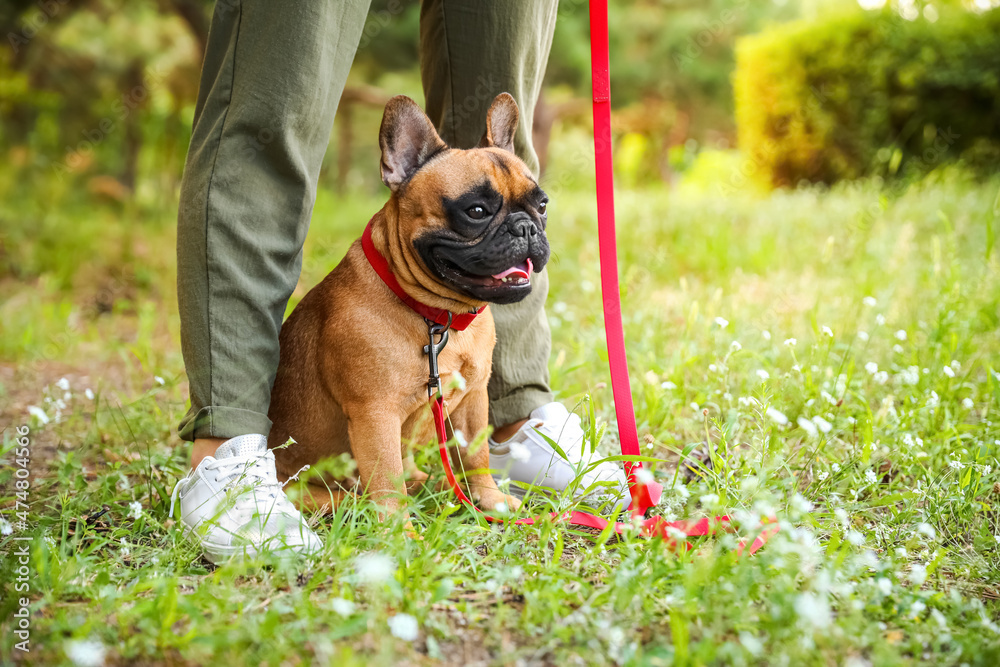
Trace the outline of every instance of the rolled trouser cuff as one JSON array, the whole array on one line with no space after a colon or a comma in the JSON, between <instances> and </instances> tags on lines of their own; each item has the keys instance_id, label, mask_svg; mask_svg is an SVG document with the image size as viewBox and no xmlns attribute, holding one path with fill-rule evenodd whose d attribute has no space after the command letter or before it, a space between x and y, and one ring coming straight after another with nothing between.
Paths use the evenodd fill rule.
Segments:
<instances>
[{"instance_id":1,"label":"rolled trouser cuff","mask_svg":"<svg viewBox=\"0 0 1000 667\"><path fill-rule=\"evenodd\" d=\"M554 395L549 391L536 387L529 386L518 389L500 399L492 400L489 405L489 422L495 427L504 426L528 418L531 412L537 408L554 401Z\"/></svg>"},{"instance_id":2,"label":"rolled trouser cuff","mask_svg":"<svg viewBox=\"0 0 1000 667\"><path fill-rule=\"evenodd\" d=\"M199 438L219 438L226 439L248 434L257 434L268 435L272 425L271 420L264 414L255 411L221 406L208 406L196 411L189 411L179 426L179 436L184 440L192 441Z\"/></svg>"}]
</instances>

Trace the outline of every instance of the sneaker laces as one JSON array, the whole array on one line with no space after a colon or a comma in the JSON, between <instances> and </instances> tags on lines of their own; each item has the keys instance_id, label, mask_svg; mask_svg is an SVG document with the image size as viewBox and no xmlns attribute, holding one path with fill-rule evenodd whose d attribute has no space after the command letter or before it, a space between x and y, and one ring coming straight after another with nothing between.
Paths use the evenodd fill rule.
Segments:
<instances>
[{"instance_id":1,"label":"sneaker laces","mask_svg":"<svg viewBox=\"0 0 1000 667\"><path fill-rule=\"evenodd\" d=\"M549 421L540 421L528 425L540 431L554 442L558 444L568 458L570 463L577 465L584 460L584 447L586 438L582 428L582 419L577 413L569 413L567 418L561 426L556 426ZM577 437L564 444L561 438L570 433L577 433Z\"/></svg>"},{"instance_id":2,"label":"sneaker laces","mask_svg":"<svg viewBox=\"0 0 1000 667\"><path fill-rule=\"evenodd\" d=\"M286 513L294 508L282 490L284 485L277 479L273 452L269 450L265 452L254 452L243 455L219 458L205 464L206 471L216 471L216 481L235 490L244 491L248 489L254 493L240 493L235 500L235 508L245 509L251 504L255 506L259 500L268 499L275 501L269 511L282 510ZM236 477L236 482L229 482Z\"/></svg>"}]
</instances>

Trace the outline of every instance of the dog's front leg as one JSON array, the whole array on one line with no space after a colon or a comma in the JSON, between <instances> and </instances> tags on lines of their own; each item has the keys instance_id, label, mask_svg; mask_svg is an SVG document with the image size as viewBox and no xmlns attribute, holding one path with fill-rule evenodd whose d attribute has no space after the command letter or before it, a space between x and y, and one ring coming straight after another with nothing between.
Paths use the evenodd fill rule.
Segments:
<instances>
[{"instance_id":1,"label":"dog's front leg","mask_svg":"<svg viewBox=\"0 0 1000 667\"><path fill-rule=\"evenodd\" d=\"M379 514L382 519L399 509L401 500L406 494L401 439L401 421L398 415L390 411L373 411L366 405L367 409L345 410L348 418L348 434L352 452L357 464L362 487L383 510Z\"/></svg>"},{"instance_id":2,"label":"dog's front leg","mask_svg":"<svg viewBox=\"0 0 1000 667\"><path fill-rule=\"evenodd\" d=\"M474 452L470 446L458 447L458 453L463 469L468 471L475 470L483 471L467 475L466 485L472 498L486 513L495 510L502 502L512 511L520 507L520 501L516 498L501 492L489 472L489 447L484 443ZM484 388L471 390L459 406L449 417L455 430L460 431L466 440L471 443L488 425L488 391Z\"/></svg>"}]
</instances>

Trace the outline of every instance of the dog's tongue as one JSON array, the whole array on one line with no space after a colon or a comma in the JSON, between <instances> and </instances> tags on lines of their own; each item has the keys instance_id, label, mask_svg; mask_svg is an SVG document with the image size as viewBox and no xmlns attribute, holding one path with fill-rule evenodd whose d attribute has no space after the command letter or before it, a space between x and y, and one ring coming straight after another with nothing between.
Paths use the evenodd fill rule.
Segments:
<instances>
[{"instance_id":1,"label":"dog's tongue","mask_svg":"<svg viewBox=\"0 0 1000 667\"><path fill-rule=\"evenodd\" d=\"M512 276L524 279L529 279L532 269L532 263L530 257L524 262L495 275L491 276L499 281Z\"/></svg>"}]
</instances>

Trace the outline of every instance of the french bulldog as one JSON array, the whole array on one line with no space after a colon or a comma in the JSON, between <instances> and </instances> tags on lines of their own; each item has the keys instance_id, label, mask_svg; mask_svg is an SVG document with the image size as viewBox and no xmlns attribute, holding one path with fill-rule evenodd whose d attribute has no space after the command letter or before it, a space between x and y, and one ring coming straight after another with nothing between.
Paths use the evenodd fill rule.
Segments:
<instances>
[{"instance_id":1,"label":"french bulldog","mask_svg":"<svg viewBox=\"0 0 1000 667\"><path fill-rule=\"evenodd\" d=\"M417 103L402 95L387 102L379 134L382 180L391 192L388 200L369 222L369 245L382 257L405 296L423 305L468 317L481 310L463 330L452 330L438 360L444 395L450 418L449 437L459 430L469 443L489 426L487 388L495 339L494 323L488 304L509 304L525 298L532 290L532 274L542 271L550 255L545 232L547 197L526 165L514 153L514 136L519 114L514 98L505 92L496 97L488 111L485 132L479 146L466 150L448 147ZM434 442L434 427L428 407L428 323L381 279L358 239L340 263L300 301L280 330L280 361L272 391L269 445L275 452L278 473L285 478L325 458L350 453L356 462L359 488L381 505L381 515L397 511L404 495L428 478L415 468L403 442L421 444ZM462 469L475 471L464 480L470 496L481 508L492 510L502 503L512 511L520 501L501 492L489 473L489 449L484 445L474 451L467 446L456 447ZM299 504L308 507L334 507L350 490L343 480L323 479L324 486L310 483Z\"/></svg>"}]
</instances>

